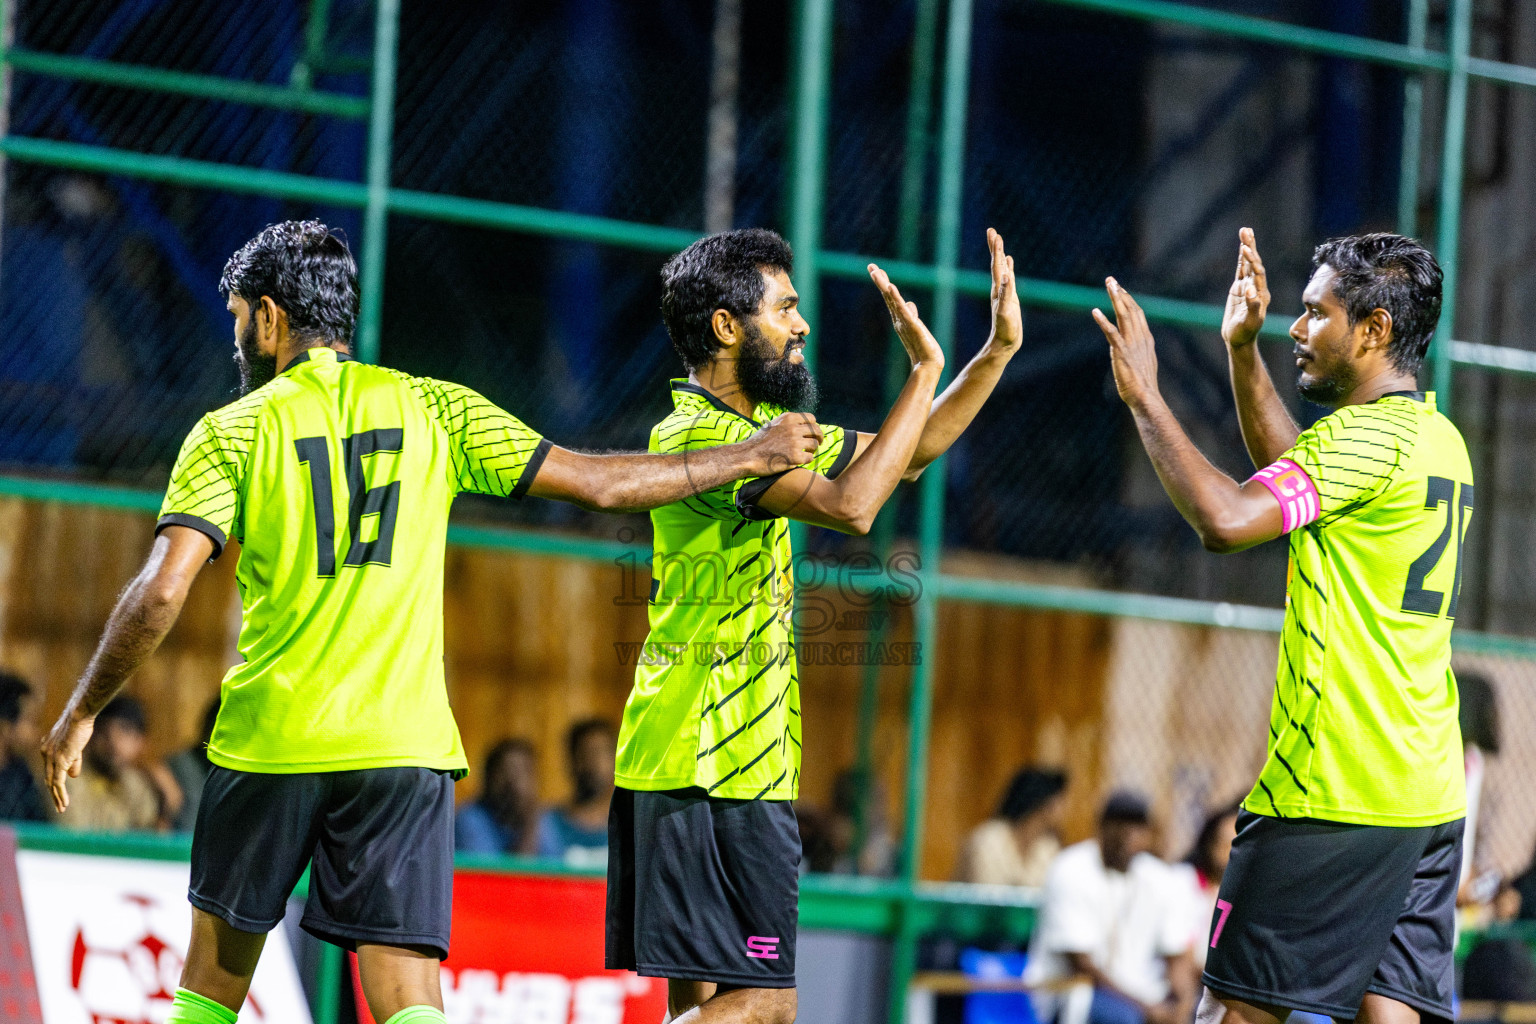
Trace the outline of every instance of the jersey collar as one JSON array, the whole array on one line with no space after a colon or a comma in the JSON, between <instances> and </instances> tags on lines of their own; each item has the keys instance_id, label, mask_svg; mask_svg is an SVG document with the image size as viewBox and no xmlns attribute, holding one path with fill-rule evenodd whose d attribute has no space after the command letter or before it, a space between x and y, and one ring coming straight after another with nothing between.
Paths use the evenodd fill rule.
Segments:
<instances>
[{"instance_id":1,"label":"jersey collar","mask_svg":"<svg viewBox=\"0 0 1536 1024\"><path fill-rule=\"evenodd\" d=\"M338 362L353 361L353 357L347 354L325 346L319 346L302 351L280 371L280 375L285 374L300 364L311 361L320 362Z\"/></svg>"},{"instance_id":2,"label":"jersey collar","mask_svg":"<svg viewBox=\"0 0 1536 1024\"><path fill-rule=\"evenodd\" d=\"M1401 390L1382 394L1375 402L1385 398L1396 397L1400 397L1420 402L1426 402L1426 393L1422 391L1412 390Z\"/></svg>"},{"instance_id":3,"label":"jersey collar","mask_svg":"<svg viewBox=\"0 0 1536 1024\"><path fill-rule=\"evenodd\" d=\"M673 379L670 386L674 392L684 392L702 397L718 410L725 412L743 419L755 426L761 426L759 421L744 415L724 402L706 389L686 379Z\"/></svg>"}]
</instances>

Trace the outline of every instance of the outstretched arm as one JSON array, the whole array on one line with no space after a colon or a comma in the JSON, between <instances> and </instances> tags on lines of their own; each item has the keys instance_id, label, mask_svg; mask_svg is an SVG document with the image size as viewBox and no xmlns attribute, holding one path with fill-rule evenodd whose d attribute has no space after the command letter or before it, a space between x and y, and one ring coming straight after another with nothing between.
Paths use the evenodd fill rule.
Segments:
<instances>
[{"instance_id":1,"label":"outstretched arm","mask_svg":"<svg viewBox=\"0 0 1536 1024\"><path fill-rule=\"evenodd\" d=\"M213 552L213 542L204 533L186 526L167 525L156 538L145 566L121 595L95 652L63 712L42 744L45 782L60 813L69 806L64 778L79 776L84 747L93 730L95 717L132 675L152 655L176 621L194 579Z\"/></svg>"},{"instance_id":2,"label":"outstretched arm","mask_svg":"<svg viewBox=\"0 0 1536 1024\"><path fill-rule=\"evenodd\" d=\"M1270 301L1266 272L1257 251L1255 237L1251 228L1240 229L1240 251L1235 279L1229 291L1222 326L1222 335L1228 349L1231 382L1245 445L1256 468L1269 466L1294 445L1301 431L1278 395L1271 377L1260 355L1257 341Z\"/></svg>"},{"instance_id":3,"label":"outstretched arm","mask_svg":"<svg viewBox=\"0 0 1536 1024\"><path fill-rule=\"evenodd\" d=\"M789 412L774 419L745 442L672 454L587 454L551 447L527 491L530 495L567 501L588 509L613 512L639 512L666 505L745 477L763 477L805 465L814 455L823 437L813 415Z\"/></svg>"},{"instance_id":4,"label":"outstretched arm","mask_svg":"<svg viewBox=\"0 0 1536 1024\"><path fill-rule=\"evenodd\" d=\"M1022 316L1017 292L1013 258L1005 254L1003 238L990 227L987 234L991 260L991 334L981 349L934 402L916 449L902 479L915 480L925 468L945 452L970 424L992 393L1008 362L1019 349L1022 337Z\"/></svg>"},{"instance_id":5,"label":"outstretched arm","mask_svg":"<svg viewBox=\"0 0 1536 1024\"><path fill-rule=\"evenodd\" d=\"M1097 308L1092 314L1108 340L1117 389L1132 413L1145 448L1164 487L1181 514L1197 532L1207 550L1224 553L1242 550L1278 536L1284 531L1280 503L1266 487L1254 479L1240 485L1207 461L1182 429L1157 388L1154 340L1142 309L1112 277L1106 283L1117 320L1113 323Z\"/></svg>"},{"instance_id":6,"label":"outstretched arm","mask_svg":"<svg viewBox=\"0 0 1536 1024\"><path fill-rule=\"evenodd\" d=\"M849 533L864 534L909 467L929 419L935 389L945 363L941 348L918 316L916 305L905 301L884 272L871 263L870 274L881 291L898 334L913 364L907 381L879 431L849 468L833 479L800 468L784 474L764 491L755 504L765 512ZM844 444L857 443L853 437L846 437Z\"/></svg>"}]
</instances>

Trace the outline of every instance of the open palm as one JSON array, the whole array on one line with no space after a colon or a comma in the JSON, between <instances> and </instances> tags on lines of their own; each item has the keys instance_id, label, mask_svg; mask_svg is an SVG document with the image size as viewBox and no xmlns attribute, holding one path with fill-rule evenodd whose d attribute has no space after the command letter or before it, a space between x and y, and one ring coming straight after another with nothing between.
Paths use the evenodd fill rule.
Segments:
<instances>
[{"instance_id":1,"label":"open palm","mask_svg":"<svg viewBox=\"0 0 1536 1024\"><path fill-rule=\"evenodd\" d=\"M1235 277L1229 291L1224 312L1221 332L1224 340L1232 348L1242 347L1255 341L1264 322L1271 296L1267 284L1267 276L1256 246L1255 236L1251 228L1244 227L1240 231L1240 253Z\"/></svg>"},{"instance_id":2,"label":"open palm","mask_svg":"<svg viewBox=\"0 0 1536 1024\"><path fill-rule=\"evenodd\" d=\"M891 281L884 270L871 262L867 269L884 298L894 328L913 365L926 364L942 369L945 361L942 349L926 325L921 319L915 303L904 300L896 285Z\"/></svg>"},{"instance_id":3,"label":"open palm","mask_svg":"<svg viewBox=\"0 0 1536 1024\"><path fill-rule=\"evenodd\" d=\"M1005 352L1011 352L1019 346L1022 340L1022 316L1014 271L1014 258L1006 254L1002 237L995 229L989 228L987 234L990 255L992 328L990 343Z\"/></svg>"}]
</instances>

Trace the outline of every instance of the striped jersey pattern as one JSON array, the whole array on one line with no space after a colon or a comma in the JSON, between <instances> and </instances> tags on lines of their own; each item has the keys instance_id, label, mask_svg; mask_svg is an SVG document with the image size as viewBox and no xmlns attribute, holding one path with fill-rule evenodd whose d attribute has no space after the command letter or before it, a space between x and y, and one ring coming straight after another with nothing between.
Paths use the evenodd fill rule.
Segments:
<instances>
[{"instance_id":1,"label":"striped jersey pattern","mask_svg":"<svg viewBox=\"0 0 1536 1024\"><path fill-rule=\"evenodd\" d=\"M462 772L468 768L445 691L441 610L448 508L461 491L519 497L528 490L550 446L539 434L468 388L360 363L324 347L304 353L271 382L200 420L188 435L172 474L157 528L191 527L210 537L217 557L231 537L241 542L236 576L243 603L238 662L223 678L220 710L209 747L211 762L235 770L280 773L414 766Z\"/></svg>"},{"instance_id":2,"label":"striped jersey pattern","mask_svg":"<svg viewBox=\"0 0 1536 1024\"><path fill-rule=\"evenodd\" d=\"M717 798L788 800L798 795L801 738L798 678L793 622L793 570L788 521L761 511L753 502L776 477L732 483L653 511L654 545L648 638L642 650L621 726L616 776L619 786L640 790L697 788ZM742 441L783 410L760 405L756 418L746 418L694 383L673 381L674 411L651 431L651 452L680 452ZM808 469L833 478L851 461L856 441L839 427L822 425L824 441Z\"/></svg>"},{"instance_id":3,"label":"striped jersey pattern","mask_svg":"<svg viewBox=\"0 0 1536 1024\"><path fill-rule=\"evenodd\" d=\"M1244 805L1253 813L1374 825L1415 826L1449 822L1465 813L1464 781L1450 638L1462 580L1461 551L1475 501L1470 463L1460 433L1435 407L1433 394L1400 393L1331 413L1304 432L1264 481L1285 510L1288 493L1303 503L1285 517L1290 530L1286 607L1270 719L1266 762Z\"/></svg>"}]
</instances>

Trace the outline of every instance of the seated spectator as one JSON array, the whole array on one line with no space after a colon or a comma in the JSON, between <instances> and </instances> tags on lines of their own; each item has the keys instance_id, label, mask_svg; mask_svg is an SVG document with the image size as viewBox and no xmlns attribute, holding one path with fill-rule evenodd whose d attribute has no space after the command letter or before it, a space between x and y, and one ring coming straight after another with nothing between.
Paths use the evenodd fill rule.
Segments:
<instances>
[{"instance_id":1,"label":"seated spectator","mask_svg":"<svg viewBox=\"0 0 1536 1024\"><path fill-rule=\"evenodd\" d=\"M481 796L459 809L455 822L455 844L458 851L471 853L536 855L541 847L536 748L524 738L502 739L486 756Z\"/></svg>"},{"instance_id":2,"label":"seated spectator","mask_svg":"<svg viewBox=\"0 0 1536 1024\"><path fill-rule=\"evenodd\" d=\"M1489 758L1498 756L1500 745L1500 710L1496 690L1488 677L1478 672L1456 672L1459 703L1458 715L1464 755L1466 810L1463 826L1463 844L1457 901L1459 928L1473 930L1485 927L1497 919L1500 893L1506 889L1501 876L1491 863L1482 840L1488 830L1484 813L1483 793Z\"/></svg>"},{"instance_id":3,"label":"seated spectator","mask_svg":"<svg viewBox=\"0 0 1536 1024\"><path fill-rule=\"evenodd\" d=\"M1010 782L995 816L973 830L962 849L955 877L958 882L1038 888L1043 885L1048 868L1061 848L1058 832L1064 804L1065 774L1059 770L1026 768L1019 771Z\"/></svg>"},{"instance_id":4,"label":"seated spectator","mask_svg":"<svg viewBox=\"0 0 1536 1024\"><path fill-rule=\"evenodd\" d=\"M42 822L50 819L41 791L26 759L18 753L24 735L31 739L28 727L32 688L25 680L9 672L0 671L0 820Z\"/></svg>"},{"instance_id":5,"label":"seated spectator","mask_svg":"<svg viewBox=\"0 0 1536 1024\"><path fill-rule=\"evenodd\" d=\"M198 741L191 746L171 756L167 761L167 767L183 794L182 806L172 823L172 830L179 832L191 832L196 820L203 790L212 767L206 753L220 706L220 699L216 697L207 706L203 715Z\"/></svg>"},{"instance_id":6,"label":"seated spectator","mask_svg":"<svg viewBox=\"0 0 1536 1024\"><path fill-rule=\"evenodd\" d=\"M1185 863L1190 870L1193 906L1192 956L1195 965L1203 970L1210 943L1210 934L1221 882L1230 857L1232 844L1235 838L1239 805L1233 804L1208 815Z\"/></svg>"},{"instance_id":7,"label":"seated spectator","mask_svg":"<svg viewBox=\"0 0 1536 1024\"><path fill-rule=\"evenodd\" d=\"M1514 919L1524 921L1536 920L1536 853L1533 853L1531 860L1523 872L1514 879L1507 888L1509 895L1505 897L1505 907L1508 912L1502 915L1501 919L1506 920Z\"/></svg>"},{"instance_id":8,"label":"seated spectator","mask_svg":"<svg viewBox=\"0 0 1536 1024\"><path fill-rule=\"evenodd\" d=\"M870 777L862 785L858 768L848 768L839 773L834 781L831 807L824 814L808 807L802 818L802 850L804 869L812 872L887 877L894 874L897 844L887 817L885 788L878 778ZM862 792L866 787L864 835L860 845L858 813Z\"/></svg>"},{"instance_id":9,"label":"seated spectator","mask_svg":"<svg viewBox=\"0 0 1536 1024\"><path fill-rule=\"evenodd\" d=\"M157 778L143 766L147 726L143 704L133 697L122 696L113 700L98 714L90 740L83 751L81 776L67 781L69 808L58 820L63 827L81 831L161 830L180 808L180 793L163 768Z\"/></svg>"},{"instance_id":10,"label":"seated spectator","mask_svg":"<svg viewBox=\"0 0 1536 1024\"><path fill-rule=\"evenodd\" d=\"M608 720L593 718L576 722L567 733L568 766L574 787L571 803L548 810L541 824L540 855L560 858L572 866L600 867L606 865L608 852L608 815L614 789L617 731Z\"/></svg>"},{"instance_id":11,"label":"seated spectator","mask_svg":"<svg viewBox=\"0 0 1536 1024\"><path fill-rule=\"evenodd\" d=\"M1460 998L1468 1000L1485 1000L1503 1003L1529 1003L1536 1000L1536 964L1526 943L1517 938L1498 938L1479 941L1464 961Z\"/></svg>"},{"instance_id":12,"label":"seated spectator","mask_svg":"<svg viewBox=\"0 0 1536 1024\"><path fill-rule=\"evenodd\" d=\"M1194 974L1190 961L1189 891L1187 880L1151 853L1153 833L1147 800L1138 794L1118 791L1109 798L1102 812L1098 837L1065 848L1050 866L1043 889L1043 899L1023 980L1033 987L1039 1021L1068 1024L1186 1024L1194 1008ZM1074 977L1082 983L1067 986Z\"/></svg>"}]
</instances>

